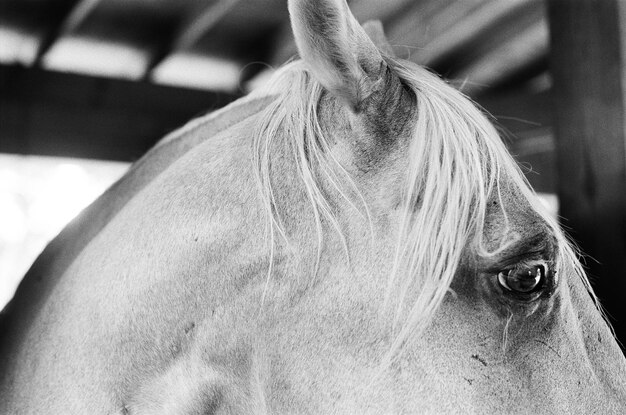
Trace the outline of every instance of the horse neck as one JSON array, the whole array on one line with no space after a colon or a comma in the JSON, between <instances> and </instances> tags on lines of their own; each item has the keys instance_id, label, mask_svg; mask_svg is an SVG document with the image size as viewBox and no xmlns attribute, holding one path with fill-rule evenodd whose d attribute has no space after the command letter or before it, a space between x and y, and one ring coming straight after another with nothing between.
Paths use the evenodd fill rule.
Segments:
<instances>
[{"instance_id":1,"label":"horse neck","mask_svg":"<svg viewBox=\"0 0 626 415\"><path fill-rule=\"evenodd\" d=\"M11 313L20 316L21 321L26 321L32 313L36 313L66 270L91 241L137 194L184 155L206 140L259 112L276 98L272 95L254 95L235 102L223 109L192 121L183 127L168 135L131 167L127 173L74 219L50 242L31 267L21 283L13 299L1 313L5 314Z\"/></svg>"}]
</instances>

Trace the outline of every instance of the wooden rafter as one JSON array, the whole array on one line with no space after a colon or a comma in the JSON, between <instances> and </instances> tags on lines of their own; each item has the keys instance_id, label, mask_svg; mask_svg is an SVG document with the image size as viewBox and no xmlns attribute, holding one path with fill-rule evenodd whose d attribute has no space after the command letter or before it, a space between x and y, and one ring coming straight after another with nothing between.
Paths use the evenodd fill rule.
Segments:
<instances>
[{"instance_id":1,"label":"wooden rafter","mask_svg":"<svg viewBox=\"0 0 626 415\"><path fill-rule=\"evenodd\" d=\"M468 45L479 38L497 22L514 13L534 0L524 0L494 1L490 0L473 7L468 7L469 2L457 2L455 10L457 17L452 24L437 33L431 33L428 40L420 47L412 52L411 59L415 62L428 66L434 66L452 53ZM403 42L419 42L419 39L404 39ZM459 6L466 6L460 10Z\"/></svg>"},{"instance_id":2,"label":"wooden rafter","mask_svg":"<svg viewBox=\"0 0 626 415\"><path fill-rule=\"evenodd\" d=\"M542 60L548 54L548 30L547 23L541 20L522 30L512 39L481 56L481 57L464 68L454 73L453 76L456 81L461 83L463 92L469 95L475 95L481 91L497 85L519 71Z\"/></svg>"},{"instance_id":3,"label":"wooden rafter","mask_svg":"<svg viewBox=\"0 0 626 415\"><path fill-rule=\"evenodd\" d=\"M419 58L420 54L426 53L430 47L432 39L446 32L448 28L454 26L461 18L477 8L482 7L485 2L488 4L494 0L470 0L464 1L444 0L438 2L434 1L416 2L413 6L391 21L387 33L391 44L396 46L396 51L400 57L409 59L421 64L427 63Z\"/></svg>"},{"instance_id":4,"label":"wooden rafter","mask_svg":"<svg viewBox=\"0 0 626 415\"><path fill-rule=\"evenodd\" d=\"M55 72L33 68L25 68L18 66L0 66L0 152L12 153L83 157L125 161L134 161L162 137L192 118L225 105L235 99L236 95L219 92L203 91L157 85L146 82L137 82Z\"/></svg>"},{"instance_id":5,"label":"wooden rafter","mask_svg":"<svg viewBox=\"0 0 626 415\"><path fill-rule=\"evenodd\" d=\"M357 19L361 22L374 19L386 22L393 19L404 11L413 6L415 2L414 0L387 0L383 1L377 0L361 0L351 3L350 6L351 10Z\"/></svg>"},{"instance_id":6,"label":"wooden rafter","mask_svg":"<svg viewBox=\"0 0 626 415\"><path fill-rule=\"evenodd\" d=\"M47 52L50 50L56 41L64 36L73 32L81 25L93 10L97 7L101 0L80 0L75 3L73 8L69 9L68 13L58 26L43 38L38 49L34 64L34 65L39 66Z\"/></svg>"},{"instance_id":7,"label":"wooden rafter","mask_svg":"<svg viewBox=\"0 0 626 415\"><path fill-rule=\"evenodd\" d=\"M167 45L156 52L149 63L146 72L146 77L149 77L152 70L168 56L178 51L183 51L191 49L201 37L213 28L240 0L224 0L222 1L214 1L205 6L197 12L191 14L190 18L185 21L174 34L171 40Z\"/></svg>"}]
</instances>

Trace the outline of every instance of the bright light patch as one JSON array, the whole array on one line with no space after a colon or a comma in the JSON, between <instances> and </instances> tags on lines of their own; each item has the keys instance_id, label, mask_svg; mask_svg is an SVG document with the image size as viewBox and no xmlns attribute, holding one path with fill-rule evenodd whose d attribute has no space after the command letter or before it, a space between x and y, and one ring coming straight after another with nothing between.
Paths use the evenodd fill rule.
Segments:
<instances>
[{"instance_id":1,"label":"bright light patch","mask_svg":"<svg viewBox=\"0 0 626 415\"><path fill-rule=\"evenodd\" d=\"M39 44L39 40L34 34L26 32L18 28L7 26L0 26L0 63L7 64L14 64L18 63L28 66L32 64L36 56Z\"/></svg>"},{"instance_id":2,"label":"bright light patch","mask_svg":"<svg viewBox=\"0 0 626 415\"><path fill-rule=\"evenodd\" d=\"M246 92L251 92L266 85L271 77L275 72L275 70L271 68L266 68L260 72L250 80L246 83Z\"/></svg>"},{"instance_id":3,"label":"bright light patch","mask_svg":"<svg viewBox=\"0 0 626 415\"><path fill-rule=\"evenodd\" d=\"M12 296L20 280L42 249L67 223L96 198L128 169L128 163L122 163L63 158L24 156L13 156L0 154L0 310Z\"/></svg>"},{"instance_id":4,"label":"bright light patch","mask_svg":"<svg viewBox=\"0 0 626 415\"><path fill-rule=\"evenodd\" d=\"M80 37L64 37L55 43L51 49L45 56L43 60L43 66L48 69L65 72L80 73L95 76L102 76L137 80L143 77L148 64L149 57L147 52L130 45Z\"/></svg>"},{"instance_id":5,"label":"bright light patch","mask_svg":"<svg viewBox=\"0 0 626 415\"><path fill-rule=\"evenodd\" d=\"M538 196L543 205L547 208L549 213L555 218L558 216L559 208L559 202L557 194L545 193L538 193Z\"/></svg>"},{"instance_id":6,"label":"bright light patch","mask_svg":"<svg viewBox=\"0 0 626 415\"><path fill-rule=\"evenodd\" d=\"M159 65L155 69L152 75L153 81L157 83L191 88L226 91L235 91L239 86L241 67L236 62L216 58L212 58L195 54L187 53L178 53L168 57Z\"/></svg>"}]
</instances>

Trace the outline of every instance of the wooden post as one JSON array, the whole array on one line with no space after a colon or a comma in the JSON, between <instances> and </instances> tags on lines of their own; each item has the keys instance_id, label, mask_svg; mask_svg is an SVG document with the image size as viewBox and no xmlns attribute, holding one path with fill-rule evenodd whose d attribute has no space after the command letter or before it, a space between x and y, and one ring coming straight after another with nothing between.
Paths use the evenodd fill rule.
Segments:
<instances>
[{"instance_id":1,"label":"wooden post","mask_svg":"<svg viewBox=\"0 0 626 415\"><path fill-rule=\"evenodd\" d=\"M619 339L626 345L626 104L626 2L622 0L547 0L551 37L551 68L553 77L555 126L558 166L558 189L563 223L589 257L586 262L595 290L610 316Z\"/></svg>"}]
</instances>

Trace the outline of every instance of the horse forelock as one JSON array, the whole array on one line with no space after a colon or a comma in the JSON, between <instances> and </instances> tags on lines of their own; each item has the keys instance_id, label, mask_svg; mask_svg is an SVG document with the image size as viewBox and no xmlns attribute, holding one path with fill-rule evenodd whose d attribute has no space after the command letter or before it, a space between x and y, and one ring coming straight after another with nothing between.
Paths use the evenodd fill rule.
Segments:
<instances>
[{"instance_id":1,"label":"horse forelock","mask_svg":"<svg viewBox=\"0 0 626 415\"><path fill-rule=\"evenodd\" d=\"M500 246L489 251L483 239L488 201L502 192L501 184L504 178L515 186L531 208L548 226L558 245L557 266L575 274L581 279L598 307L598 302L578 258L577 250L537 198L517 164L510 155L488 117L469 99L434 75L414 64L387 58L387 62L414 97L416 107L414 125L410 142L408 167L402 192L403 208L393 267L388 280L386 294L387 304L395 308L395 337L388 358L398 355L408 343L426 329L448 292L468 246L481 256L495 255L515 241L517 236L507 225L503 231ZM318 179L321 173L343 197L366 216L373 230L368 206L351 177L330 152L330 139L325 135L318 112L324 89L310 74L302 62L295 61L280 69L261 93L278 92L280 96L266 110L261 120L262 126L255 137L253 155L258 186L267 216L266 230L271 248L268 281L271 277L275 242L280 238L289 243L271 182L271 145L279 131L286 131L299 177L305 189L312 208L317 230L319 263L324 236L322 222L327 221L341 237L349 262L347 243L339 223ZM507 218L506 205L500 202L503 215Z\"/></svg>"}]
</instances>

